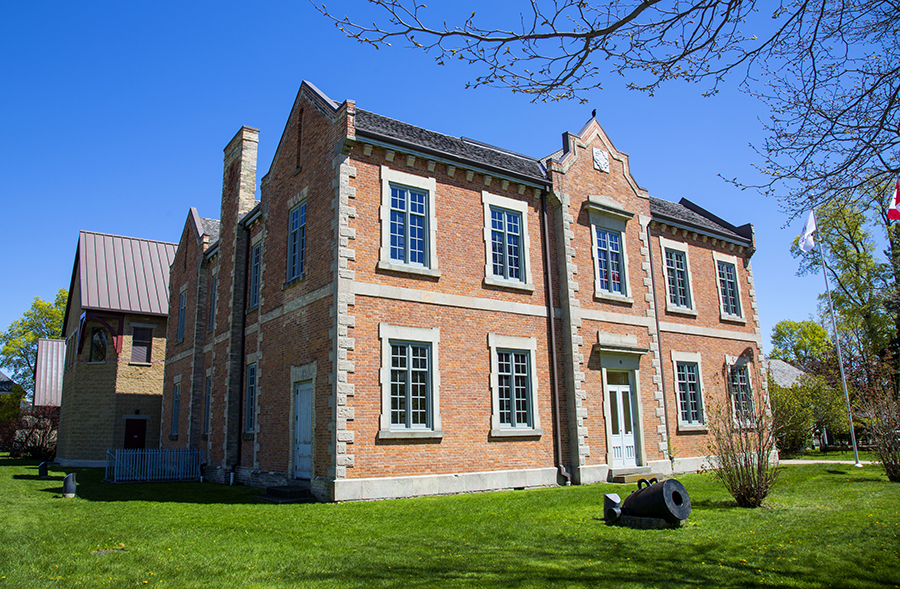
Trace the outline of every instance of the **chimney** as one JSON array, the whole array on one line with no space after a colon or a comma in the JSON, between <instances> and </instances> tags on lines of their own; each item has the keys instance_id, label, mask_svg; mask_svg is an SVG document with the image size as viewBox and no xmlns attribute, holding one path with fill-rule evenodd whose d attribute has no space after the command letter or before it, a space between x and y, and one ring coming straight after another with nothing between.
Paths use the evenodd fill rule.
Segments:
<instances>
[{"instance_id":1,"label":"chimney","mask_svg":"<svg viewBox=\"0 0 900 589\"><path fill-rule=\"evenodd\" d=\"M235 223L255 206L257 151L259 130L244 125L224 149L224 168L221 211L220 221L230 224Z\"/></svg>"}]
</instances>

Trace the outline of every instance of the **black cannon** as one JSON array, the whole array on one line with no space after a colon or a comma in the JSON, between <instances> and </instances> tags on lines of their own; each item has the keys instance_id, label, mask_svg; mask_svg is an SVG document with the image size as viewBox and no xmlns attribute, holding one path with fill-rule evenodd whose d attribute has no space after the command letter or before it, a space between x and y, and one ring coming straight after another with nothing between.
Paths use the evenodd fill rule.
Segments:
<instances>
[{"instance_id":1,"label":"black cannon","mask_svg":"<svg viewBox=\"0 0 900 589\"><path fill-rule=\"evenodd\" d=\"M684 486L675 479L667 479L661 482L654 479L650 481L641 478L638 482L638 489L622 501L622 514L640 517L659 518L664 519L670 523L676 523L686 519L691 513L691 503L690 498Z\"/></svg>"},{"instance_id":2,"label":"black cannon","mask_svg":"<svg viewBox=\"0 0 900 589\"><path fill-rule=\"evenodd\" d=\"M609 524L627 525L631 527L659 527L669 525L678 525L689 516L691 509L690 498L684 486L676 479L669 479L659 482L655 477L648 481L644 479L638 480L638 489L620 502L617 494L607 494L604 503L604 517ZM651 525L655 521L659 525Z\"/></svg>"}]
</instances>

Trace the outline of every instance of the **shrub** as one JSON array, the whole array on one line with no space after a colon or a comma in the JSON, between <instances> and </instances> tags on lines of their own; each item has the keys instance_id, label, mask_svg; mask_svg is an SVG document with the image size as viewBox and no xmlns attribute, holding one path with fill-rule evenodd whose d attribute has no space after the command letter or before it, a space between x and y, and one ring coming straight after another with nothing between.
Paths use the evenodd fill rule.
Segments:
<instances>
[{"instance_id":1,"label":"shrub","mask_svg":"<svg viewBox=\"0 0 900 589\"><path fill-rule=\"evenodd\" d=\"M775 427L777 448L782 455L799 455L808 447L811 441L814 424L813 414L804 391L799 386L783 387L776 384L769 378L769 391L773 421Z\"/></svg>"},{"instance_id":2,"label":"shrub","mask_svg":"<svg viewBox=\"0 0 900 589\"><path fill-rule=\"evenodd\" d=\"M48 461L55 458L57 442L57 433L59 421L59 407L34 407L24 411L24 414L20 421L20 427L17 434L17 442L21 443L20 454L25 457L43 461Z\"/></svg>"},{"instance_id":3,"label":"shrub","mask_svg":"<svg viewBox=\"0 0 900 589\"><path fill-rule=\"evenodd\" d=\"M24 392L18 386L12 393L0 395L0 448L9 451L13 449L22 416L21 401L24 396Z\"/></svg>"},{"instance_id":4,"label":"shrub","mask_svg":"<svg viewBox=\"0 0 900 589\"><path fill-rule=\"evenodd\" d=\"M900 482L900 397L888 388L871 391L861 401L861 412L865 417L867 431L874 441L873 451L882 465L889 480L893 482Z\"/></svg>"},{"instance_id":5,"label":"shrub","mask_svg":"<svg viewBox=\"0 0 900 589\"><path fill-rule=\"evenodd\" d=\"M709 451L712 456L710 470L722 482L740 507L759 507L771 489L777 477L776 429L766 397L751 391L749 397L753 401L735 409L732 398L724 404L714 405L708 413L708 425L710 434Z\"/></svg>"}]
</instances>

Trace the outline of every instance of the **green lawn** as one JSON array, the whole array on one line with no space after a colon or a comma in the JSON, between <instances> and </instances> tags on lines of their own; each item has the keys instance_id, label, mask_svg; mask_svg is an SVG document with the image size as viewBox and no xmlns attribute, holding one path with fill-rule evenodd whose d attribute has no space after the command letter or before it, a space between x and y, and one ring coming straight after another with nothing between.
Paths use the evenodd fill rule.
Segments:
<instances>
[{"instance_id":1,"label":"green lawn","mask_svg":"<svg viewBox=\"0 0 900 589\"><path fill-rule=\"evenodd\" d=\"M844 450L831 450L824 452L817 449L812 449L805 451L801 456L785 456L785 458L791 458L807 460L852 461L854 461L854 453L852 449ZM876 461L877 457L870 450L859 450L858 452L860 461Z\"/></svg>"},{"instance_id":2,"label":"green lawn","mask_svg":"<svg viewBox=\"0 0 900 589\"><path fill-rule=\"evenodd\" d=\"M694 510L684 527L672 530L635 530L607 526L601 521L603 493L614 491L626 496L631 486L599 485L362 503L273 505L256 502L253 489L200 483L111 485L100 482L100 470L77 470L79 498L61 499L62 470L51 471L52 480L39 480L35 463L0 457L0 587L127 587L149 585L160 587L517 587L829 587L900 587L900 485L889 483L878 466L806 465L786 467L764 509L739 509L708 474L680 476L691 496Z\"/></svg>"}]
</instances>

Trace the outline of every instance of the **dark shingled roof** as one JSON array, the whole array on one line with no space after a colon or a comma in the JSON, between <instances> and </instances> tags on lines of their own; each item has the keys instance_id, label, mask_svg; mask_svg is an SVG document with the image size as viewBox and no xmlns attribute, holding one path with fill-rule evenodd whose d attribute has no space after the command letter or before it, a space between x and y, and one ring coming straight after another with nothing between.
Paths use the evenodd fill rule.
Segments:
<instances>
[{"instance_id":1,"label":"dark shingled roof","mask_svg":"<svg viewBox=\"0 0 900 589\"><path fill-rule=\"evenodd\" d=\"M220 221L216 219L204 218L200 218L203 233L209 236L209 243L211 244L219 239L220 225Z\"/></svg>"},{"instance_id":2,"label":"dark shingled roof","mask_svg":"<svg viewBox=\"0 0 900 589\"><path fill-rule=\"evenodd\" d=\"M681 225L696 229L701 232L712 233L740 243L751 244L750 238L735 232L734 227L722 221L713 215L708 213L709 217L694 211L701 208L683 198L680 203L674 203L650 196L650 204L651 214L654 219L662 221L673 221Z\"/></svg>"},{"instance_id":3,"label":"dark shingled roof","mask_svg":"<svg viewBox=\"0 0 900 589\"><path fill-rule=\"evenodd\" d=\"M10 393L15 383L0 370L0 394Z\"/></svg>"},{"instance_id":4,"label":"dark shingled roof","mask_svg":"<svg viewBox=\"0 0 900 589\"><path fill-rule=\"evenodd\" d=\"M544 184L547 180L544 170L539 160L469 139L453 137L418 127L364 110L356 110L355 123L357 136L374 138L409 146L426 153L432 153L465 162L469 162L487 170L494 170Z\"/></svg>"}]
</instances>

